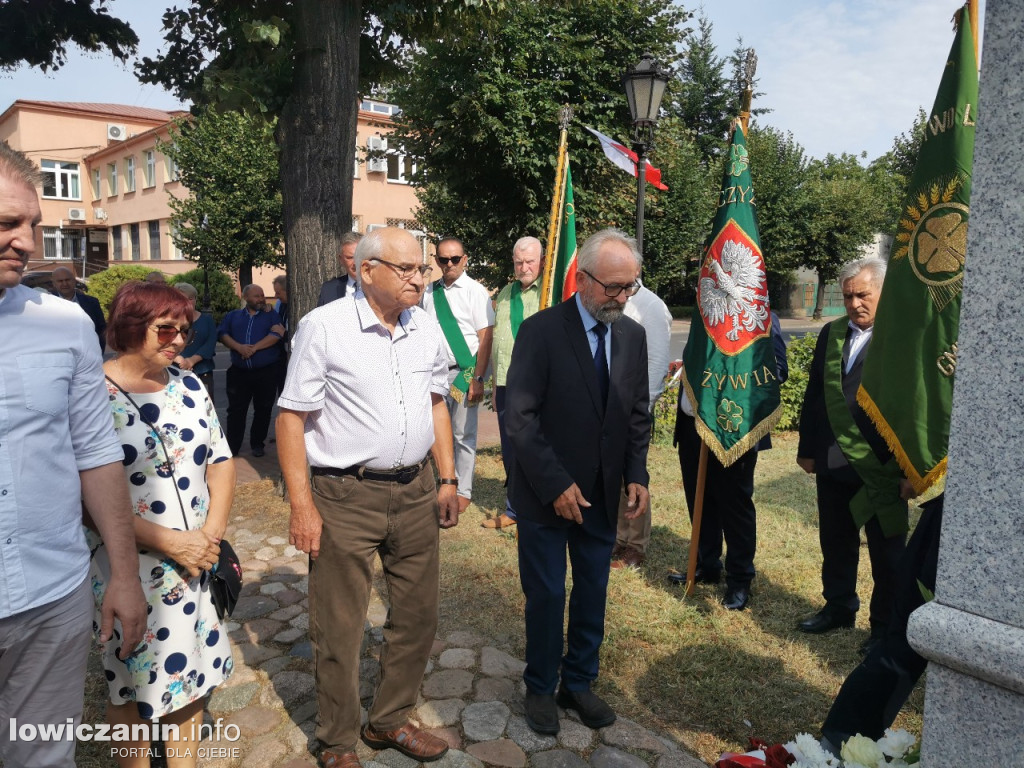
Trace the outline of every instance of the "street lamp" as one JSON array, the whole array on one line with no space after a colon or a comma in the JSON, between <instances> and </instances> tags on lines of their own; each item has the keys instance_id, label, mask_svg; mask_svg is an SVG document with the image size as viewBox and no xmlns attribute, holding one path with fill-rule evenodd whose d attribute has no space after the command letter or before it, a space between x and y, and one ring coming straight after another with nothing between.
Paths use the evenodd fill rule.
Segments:
<instances>
[{"instance_id":1,"label":"street lamp","mask_svg":"<svg viewBox=\"0 0 1024 768\"><path fill-rule=\"evenodd\" d=\"M633 149L637 156L637 177L636 238L641 255L643 248L643 233L644 199L646 176L646 155L653 147L654 130L657 123L660 105L667 84L671 76L671 71L662 69L651 53L645 53L638 64L622 76L631 115L633 127Z\"/></svg>"}]
</instances>

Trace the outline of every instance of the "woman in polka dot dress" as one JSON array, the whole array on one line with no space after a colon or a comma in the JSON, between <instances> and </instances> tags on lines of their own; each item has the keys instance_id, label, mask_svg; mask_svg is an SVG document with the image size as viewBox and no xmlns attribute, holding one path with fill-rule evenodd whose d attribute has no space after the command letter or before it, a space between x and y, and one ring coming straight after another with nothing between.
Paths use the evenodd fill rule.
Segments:
<instances>
[{"instance_id":1,"label":"woman in polka dot dress","mask_svg":"<svg viewBox=\"0 0 1024 768\"><path fill-rule=\"evenodd\" d=\"M227 634L217 614L209 590L209 570L218 560L220 539L226 527L235 483L234 465L212 403L198 377L170 366L187 342L193 313L190 301L178 290L162 284L128 283L119 290L112 303L108 328L108 344L118 355L104 365L115 427L121 439L132 498L142 585L148 601L148 620L143 642L125 662L116 658L118 634L105 647L104 662L110 697L108 718L112 725L154 722L179 725L179 742L165 741L168 766L194 765L206 694L230 676L233 666ZM109 566L105 549L92 534L94 594L101 601ZM119 754L131 754L131 746L146 750L149 742L121 743ZM119 758L122 765L148 765L148 758Z\"/></svg>"}]
</instances>

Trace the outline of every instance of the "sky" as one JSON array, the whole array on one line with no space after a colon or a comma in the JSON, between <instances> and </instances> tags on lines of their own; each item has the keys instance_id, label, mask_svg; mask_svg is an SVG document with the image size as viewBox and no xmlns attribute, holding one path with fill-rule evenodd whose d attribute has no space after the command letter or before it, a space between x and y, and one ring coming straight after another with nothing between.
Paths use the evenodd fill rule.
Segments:
<instances>
[{"instance_id":1,"label":"sky","mask_svg":"<svg viewBox=\"0 0 1024 768\"><path fill-rule=\"evenodd\" d=\"M684 8L703 11L713 23L713 36L719 55L730 55L740 35L745 47L754 47L758 57L758 89L765 94L753 105L773 110L759 121L793 134L809 156L822 158L829 153L867 154L868 161L890 150L894 137L910 129L920 107L930 110L953 38L950 19L962 0L703 0L703 4L683 1ZM18 98L35 100L105 102L174 110L183 106L163 88L139 84L129 66L119 64L108 55L86 55L71 47L67 66L49 75L24 67L12 73L0 73L0 112ZM162 44L160 16L171 0L110 0L111 13L128 21L140 37L139 54L153 56ZM980 15L983 23L985 0L980 0Z\"/></svg>"}]
</instances>

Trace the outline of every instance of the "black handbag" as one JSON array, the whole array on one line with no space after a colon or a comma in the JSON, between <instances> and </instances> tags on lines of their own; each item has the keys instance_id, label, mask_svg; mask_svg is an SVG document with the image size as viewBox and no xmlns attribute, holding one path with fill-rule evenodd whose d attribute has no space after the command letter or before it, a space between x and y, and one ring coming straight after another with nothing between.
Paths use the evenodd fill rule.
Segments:
<instances>
[{"instance_id":1,"label":"black handbag","mask_svg":"<svg viewBox=\"0 0 1024 768\"><path fill-rule=\"evenodd\" d=\"M242 585L242 571L238 557L229 542L224 538L219 543L220 551L218 561L206 574L209 580L210 595L219 618L223 621L231 615L239 598ZM171 476L186 530L190 530L174 471L174 464L169 455L160 430L146 417L141 409L125 389L107 375L106 378L125 396L137 412L141 420L156 434L165 455L164 467Z\"/></svg>"}]
</instances>

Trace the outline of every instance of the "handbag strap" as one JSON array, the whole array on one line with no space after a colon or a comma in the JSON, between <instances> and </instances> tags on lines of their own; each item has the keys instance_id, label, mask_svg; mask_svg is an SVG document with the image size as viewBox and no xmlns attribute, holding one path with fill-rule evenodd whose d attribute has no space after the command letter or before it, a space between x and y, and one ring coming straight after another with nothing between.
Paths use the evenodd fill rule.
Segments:
<instances>
[{"instance_id":1,"label":"handbag strap","mask_svg":"<svg viewBox=\"0 0 1024 768\"><path fill-rule=\"evenodd\" d=\"M121 392L138 413L139 417L150 429L156 436L159 441L165 455L165 465L171 476L186 530L190 530L174 471L174 463L170 456L160 429L145 416L141 408L126 390L106 373L104 378Z\"/></svg>"}]
</instances>

